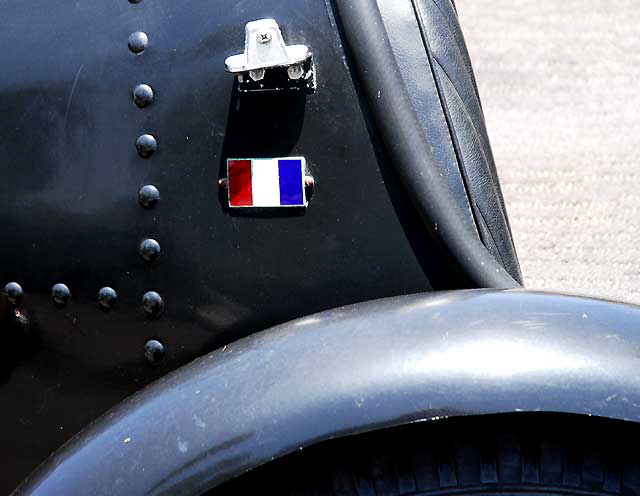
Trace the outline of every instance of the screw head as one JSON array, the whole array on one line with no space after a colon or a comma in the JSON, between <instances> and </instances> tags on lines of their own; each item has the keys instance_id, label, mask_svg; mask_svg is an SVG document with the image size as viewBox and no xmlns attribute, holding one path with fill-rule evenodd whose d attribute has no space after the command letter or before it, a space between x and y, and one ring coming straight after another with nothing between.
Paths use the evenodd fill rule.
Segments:
<instances>
[{"instance_id":1,"label":"screw head","mask_svg":"<svg viewBox=\"0 0 640 496\"><path fill-rule=\"evenodd\" d=\"M99 290L98 296L98 301L100 306L103 310L108 311L112 309L115 305L117 301L118 297L116 292L113 288L109 287L104 287Z\"/></svg>"},{"instance_id":2,"label":"screw head","mask_svg":"<svg viewBox=\"0 0 640 496\"><path fill-rule=\"evenodd\" d=\"M128 46L131 52L138 54L142 53L146 48L148 44L148 36L143 32L138 31L131 34L128 39Z\"/></svg>"},{"instance_id":3,"label":"screw head","mask_svg":"<svg viewBox=\"0 0 640 496\"><path fill-rule=\"evenodd\" d=\"M143 158L148 158L152 156L156 151L158 147L155 137L149 134L143 134L137 139L136 144L136 148L139 156Z\"/></svg>"},{"instance_id":4,"label":"screw head","mask_svg":"<svg viewBox=\"0 0 640 496\"><path fill-rule=\"evenodd\" d=\"M154 91L149 85L145 84L139 84L134 88L133 93L133 98L134 102L139 108L143 108L149 106L154 100Z\"/></svg>"},{"instance_id":5,"label":"screw head","mask_svg":"<svg viewBox=\"0 0 640 496\"><path fill-rule=\"evenodd\" d=\"M71 297L71 293L68 287L65 284L59 283L52 286L52 297L55 307L61 308L65 306L69 301Z\"/></svg>"},{"instance_id":6,"label":"screw head","mask_svg":"<svg viewBox=\"0 0 640 496\"><path fill-rule=\"evenodd\" d=\"M272 34L268 31L262 31L257 34L257 41L261 44L267 44L271 42L272 38Z\"/></svg>"},{"instance_id":7,"label":"screw head","mask_svg":"<svg viewBox=\"0 0 640 496\"><path fill-rule=\"evenodd\" d=\"M301 64L296 64L289 67L288 66L287 73L289 78L293 80L297 80L301 78L304 74L304 70Z\"/></svg>"},{"instance_id":8,"label":"screw head","mask_svg":"<svg viewBox=\"0 0 640 496\"><path fill-rule=\"evenodd\" d=\"M155 186L151 185L145 185L139 190L138 195L139 202L142 207L146 209L151 209L157 205L160 201L160 192Z\"/></svg>"},{"instance_id":9,"label":"screw head","mask_svg":"<svg viewBox=\"0 0 640 496\"><path fill-rule=\"evenodd\" d=\"M157 292L153 291L148 291L143 295L142 302L143 309L146 314L150 317L157 317L161 312L164 306L164 303L162 298Z\"/></svg>"},{"instance_id":10,"label":"screw head","mask_svg":"<svg viewBox=\"0 0 640 496\"><path fill-rule=\"evenodd\" d=\"M265 69L261 68L263 69L257 69L249 71L249 77L254 81L259 81L265 78Z\"/></svg>"},{"instance_id":11,"label":"screw head","mask_svg":"<svg viewBox=\"0 0 640 496\"><path fill-rule=\"evenodd\" d=\"M11 304L16 305L20 304L23 296L23 292L22 288L18 283L14 282L9 282L4 288L6 295L7 299Z\"/></svg>"},{"instance_id":12,"label":"screw head","mask_svg":"<svg viewBox=\"0 0 640 496\"><path fill-rule=\"evenodd\" d=\"M159 257L161 253L161 249L160 245L156 240L152 239L144 239L140 244L139 249L139 253L143 260L149 263L156 261Z\"/></svg>"},{"instance_id":13,"label":"screw head","mask_svg":"<svg viewBox=\"0 0 640 496\"><path fill-rule=\"evenodd\" d=\"M144 348L144 354L145 358L149 363L154 365L159 363L163 359L165 355L165 349L163 344L158 340L154 339L150 339L145 343Z\"/></svg>"}]
</instances>

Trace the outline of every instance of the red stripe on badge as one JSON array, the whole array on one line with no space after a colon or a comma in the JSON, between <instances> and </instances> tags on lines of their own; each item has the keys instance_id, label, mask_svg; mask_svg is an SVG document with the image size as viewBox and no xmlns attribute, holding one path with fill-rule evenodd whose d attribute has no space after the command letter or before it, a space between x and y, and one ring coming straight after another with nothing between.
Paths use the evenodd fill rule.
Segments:
<instances>
[{"instance_id":1,"label":"red stripe on badge","mask_svg":"<svg viewBox=\"0 0 640 496\"><path fill-rule=\"evenodd\" d=\"M230 206L253 206L252 190L251 167L251 160L232 160L228 162L229 186L229 202Z\"/></svg>"}]
</instances>

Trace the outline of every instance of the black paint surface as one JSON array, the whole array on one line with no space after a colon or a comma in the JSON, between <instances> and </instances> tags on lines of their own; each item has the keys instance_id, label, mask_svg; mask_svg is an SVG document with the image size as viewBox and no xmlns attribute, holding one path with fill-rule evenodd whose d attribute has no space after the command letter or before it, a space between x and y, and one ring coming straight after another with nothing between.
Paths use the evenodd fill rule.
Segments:
<instances>
[{"instance_id":1,"label":"black paint surface","mask_svg":"<svg viewBox=\"0 0 640 496\"><path fill-rule=\"evenodd\" d=\"M258 330L314 312L354 302L458 285L405 198L394 174L374 145L324 0L253 1L249 7L212 0L123 2L34 0L0 3L0 18L5 20L0 36L0 128L0 224L4 230L0 248L0 287L15 280L25 291L20 308L0 300L0 333L4 338L0 377L0 493L7 493L43 459L96 416L151 381L205 353ZM288 43L308 44L313 50L319 86L314 94L286 93L238 94L233 77L223 71L226 56L243 51L245 22L273 15L278 21ZM314 194L306 213L231 214L217 185L229 156L262 157L304 155L315 180ZM161 240L163 256L150 266L138 256L139 242L146 237ZM157 319L147 318L140 302L148 290L161 294L165 307ZM144 360L144 344L154 337L162 342L167 355L153 368ZM143 82L154 89L154 104L140 109L132 100L132 88ZM155 136L159 148L147 159L139 157L134 143L143 133ZM60 310L51 303L51 287L60 281L67 285L73 298ZM105 286L117 292L117 305L109 312L102 312L95 296ZM137 56L127 47L130 34L139 30L148 34L148 45ZM153 184L162 194L162 202L146 211L156 200L137 195L142 186Z\"/></svg>"}]
</instances>

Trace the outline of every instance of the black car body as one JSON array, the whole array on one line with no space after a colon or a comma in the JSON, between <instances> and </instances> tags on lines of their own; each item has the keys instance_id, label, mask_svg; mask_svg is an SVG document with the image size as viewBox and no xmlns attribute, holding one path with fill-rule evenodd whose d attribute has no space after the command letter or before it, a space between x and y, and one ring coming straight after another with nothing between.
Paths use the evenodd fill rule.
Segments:
<instances>
[{"instance_id":1,"label":"black car body","mask_svg":"<svg viewBox=\"0 0 640 496\"><path fill-rule=\"evenodd\" d=\"M624 305L522 292L470 291L401 296L447 290L520 288L521 277L473 76L453 5L449 0L306 0L237 2L152 0L97 2L35 0L29 3L2 2L0 105L3 241L0 245L2 284L19 283L22 294L5 293L0 308L4 338L0 399L0 491L9 492L52 452L57 452L21 485L16 494L201 494L263 463L323 440L436 417L541 410L637 421L640 398L635 378L638 310ZM223 70L225 57L242 51L245 23L262 18L276 18L287 42L310 46L317 74L314 91L241 92L237 79ZM227 159L234 157L305 157L314 182L307 209L237 211L230 209L224 186ZM152 257L139 247L154 239Z\"/></svg>"}]
</instances>

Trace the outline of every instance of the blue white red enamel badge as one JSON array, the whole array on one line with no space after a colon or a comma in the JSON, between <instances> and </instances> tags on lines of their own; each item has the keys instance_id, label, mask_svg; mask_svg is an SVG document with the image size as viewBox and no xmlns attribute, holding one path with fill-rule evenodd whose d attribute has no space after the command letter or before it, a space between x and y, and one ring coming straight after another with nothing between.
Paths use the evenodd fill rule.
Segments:
<instances>
[{"instance_id":1,"label":"blue white red enamel badge","mask_svg":"<svg viewBox=\"0 0 640 496\"><path fill-rule=\"evenodd\" d=\"M306 161L304 157L285 157L281 158L257 158L227 159L227 178L225 182L227 187L229 207L235 208L307 207L308 202L306 188L311 184L312 179L306 175Z\"/></svg>"}]
</instances>

